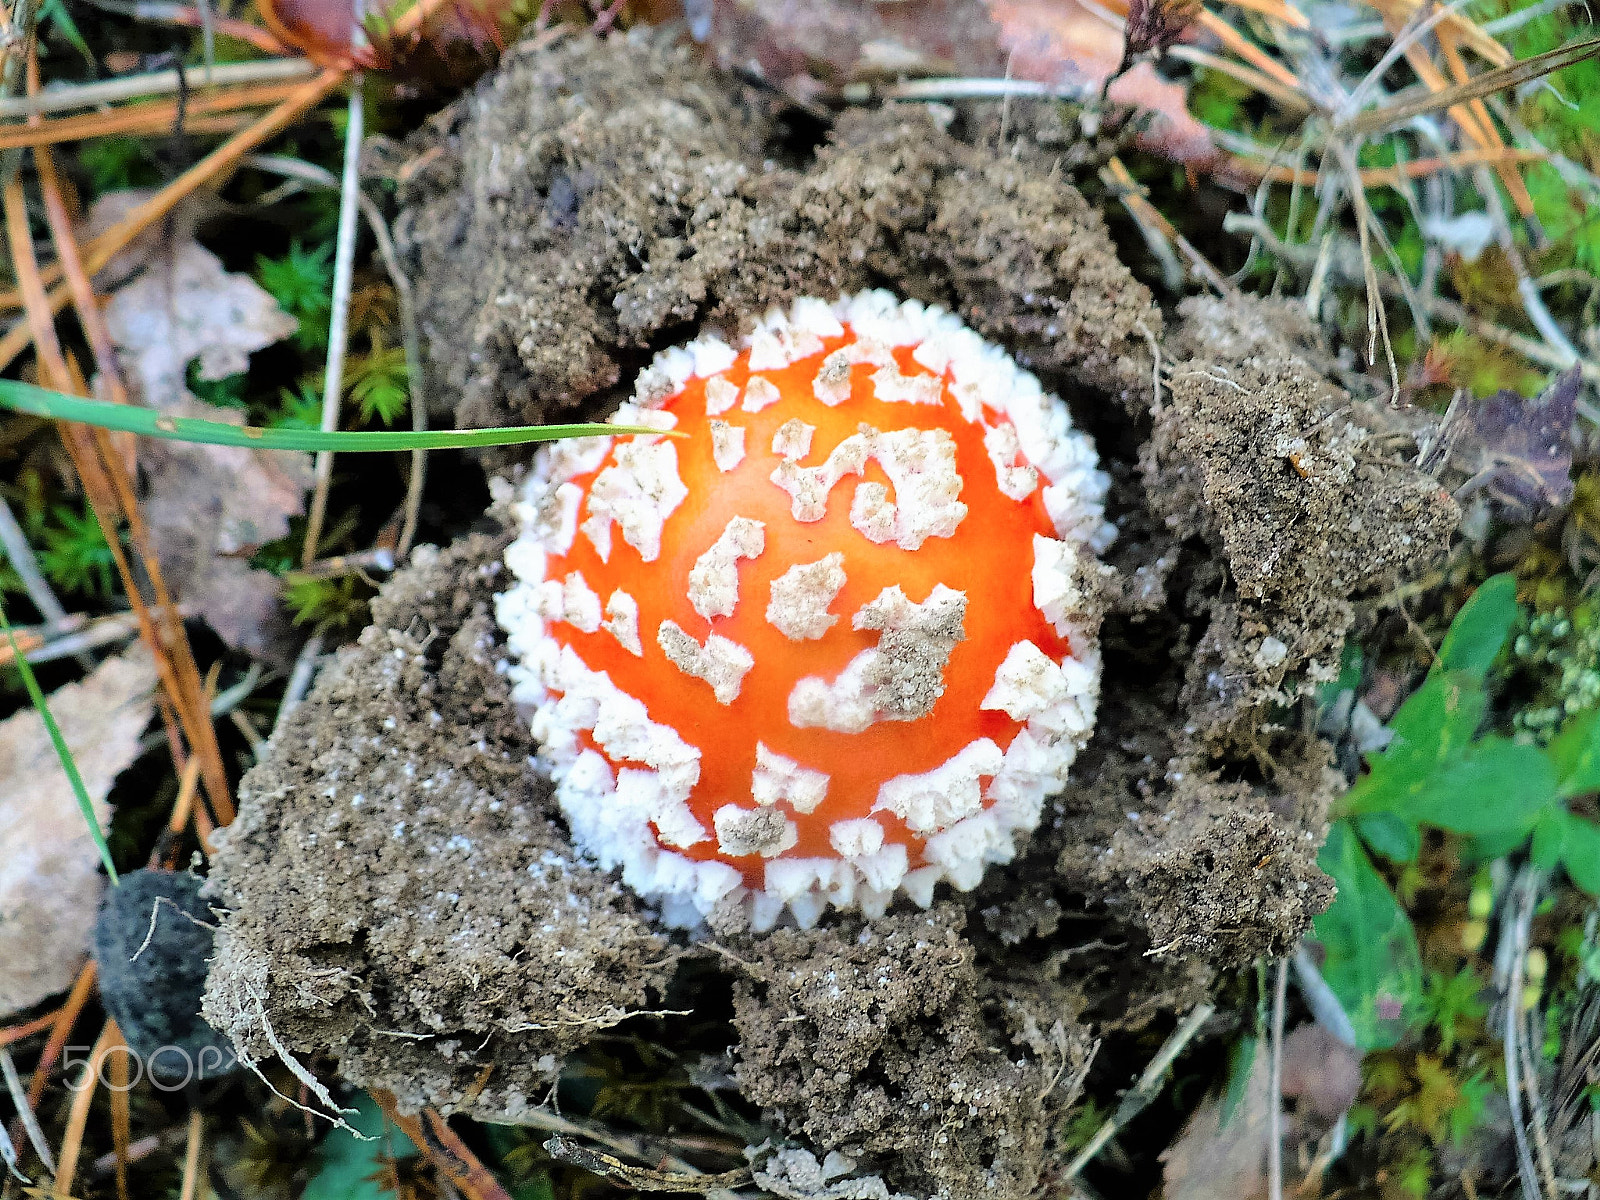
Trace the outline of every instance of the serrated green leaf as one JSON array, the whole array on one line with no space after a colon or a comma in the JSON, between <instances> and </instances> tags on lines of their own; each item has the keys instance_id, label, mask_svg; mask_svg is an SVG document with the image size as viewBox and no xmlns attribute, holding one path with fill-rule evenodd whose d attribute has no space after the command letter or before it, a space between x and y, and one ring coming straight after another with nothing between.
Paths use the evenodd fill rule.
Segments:
<instances>
[{"instance_id":1,"label":"serrated green leaf","mask_svg":"<svg viewBox=\"0 0 1600 1200\"><path fill-rule=\"evenodd\" d=\"M1421 993L1422 965L1414 929L1384 880L1373 866L1349 821L1334 822L1318 860L1320 868L1334 879L1339 891L1333 905L1313 921L1313 931L1327 953L1322 973L1350 1017L1360 1046L1366 1050L1393 1046L1416 1011Z\"/></svg>"},{"instance_id":2,"label":"serrated green leaf","mask_svg":"<svg viewBox=\"0 0 1600 1200\"><path fill-rule=\"evenodd\" d=\"M1433 671L1439 673L1462 671L1483 679L1508 638L1519 612L1516 596L1516 577L1510 573L1502 573L1491 577L1480 584L1456 616L1440 647Z\"/></svg>"}]
</instances>

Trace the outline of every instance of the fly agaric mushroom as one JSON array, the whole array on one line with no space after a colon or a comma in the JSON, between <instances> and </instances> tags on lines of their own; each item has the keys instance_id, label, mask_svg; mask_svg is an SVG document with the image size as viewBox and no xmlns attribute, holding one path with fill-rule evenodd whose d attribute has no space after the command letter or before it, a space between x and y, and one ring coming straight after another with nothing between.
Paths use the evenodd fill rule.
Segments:
<instances>
[{"instance_id":1,"label":"fly agaric mushroom","mask_svg":"<svg viewBox=\"0 0 1600 1200\"><path fill-rule=\"evenodd\" d=\"M809 298L769 314L738 350L713 332L658 356L611 421L687 435L632 435L556 443L540 450L516 508L522 531L505 556L517 582L498 598L497 617L508 636L515 700L533 710L532 725L576 845L660 907L665 922L692 927L713 911L763 931L788 910L806 928L830 905L880 916L898 890L925 907L940 880L971 890L989 864L1010 861L1092 731L1099 686L1098 620L1089 583L1114 532L1102 515L1107 484L1090 441L1036 379L945 311L872 290L831 303Z\"/></svg>"}]
</instances>

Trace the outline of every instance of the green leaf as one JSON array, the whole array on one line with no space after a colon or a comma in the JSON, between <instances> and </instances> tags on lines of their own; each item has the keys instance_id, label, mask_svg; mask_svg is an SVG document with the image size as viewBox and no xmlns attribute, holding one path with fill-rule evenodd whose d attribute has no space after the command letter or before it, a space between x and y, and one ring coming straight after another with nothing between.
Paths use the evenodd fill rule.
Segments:
<instances>
[{"instance_id":1,"label":"green leaf","mask_svg":"<svg viewBox=\"0 0 1600 1200\"><path fill-rule=\"evenodd\" d=\"M1506 641L1519 613L1516 597L1516 579L1512 573L1503 573L1491 577L1480 584L1456 616L1440 647L1433 672L1465 671L1481 679L1487 673Z\"/></svg>"},{"instance_id":2,"label":"green leaf","mask_svg":"<svg viewBox=\"0 0 1600 1200\"><path fill-rule=\"evenodd\" d=\"M1559 792L1564 799L1600 789L1600 709L1592 709L1574 718L1548 748L1548 753L1554 764L1559 780Z\"/></svg>"},{"instance_id":3,"label":"green leaf","mask_svg":"<svg viewBox=\"0 0 1600 1200\"><path fill-rule=\"evenodd\" d=\"M1361 837L1373 851L1396 863L1409 864L1416 861L1420 852L1420 832L1415 822L1409 821L1392 812L1378 811L1357 816L1354 821Z\"/></svg>"},{"instance_id":4,"label":"green leaf","mask_svg":"<svg viewBox=\"0 0 1600 1200\"><path fill-rule=\"evenodd\" d=\"M1534 827L1530 855L1533 864L1542 870L1549 871L1562 859L1567 814L1560 810L1552 808L1541 814Z\"/></svg>"},{"instance_id":5,"label":"green leaf","mask_svg":"<svg viewBox=\"0 0 1600 1200\"><path fill-rule=\"evenodd\" d=\"M1226 1129L1246 1097L1259 1045L1259 1038L1246 1036L1239 1039L1231 1051L1229 1072L1227 1085L1222 1097L1220 1111L1220 1127Z\"/></svg>"},{"instance_id":6,"label":"green leaf","mask_svg":"<svg viewBox=\"0 0 1600 1200\"><path fill-rule=\"evenodd\" d=\"M1477 742L1421 779L1413 782L1390 797L1390 810L1410 819L1464 835L1530 830L1539 814L1556 796L1556 775L1554 767L1540 748L1515 742L1499 736L1490 736Z\"/></svg>"},{"instance_id":7,"label":"green leaf","mask_svg":"<svg viewBox=\"0 0 1600 1200\"><path fill-rule=\"evenodd\" d=\"M1333 825L1318 861L1339 887L1334 904L1312 922L1315 935L1327 951L1322 973L1350 1017L1359 1043L1365 1050L1394 1046L1413 1014L1421 994L1422 966L1414 929L1384 880L1376 871L1349 822L1340 820Z\"/></svg>"},{"instance_id":8,"label":"green leaf","mask_svg":"<svg viewBox=\"0 0 1600 1200\"><path fill-rule=\"evenodd\" d=\"M50 710L46 699L29 663L18 645L2 603L0 606L0 629L6 636L16 665L32 703L39 714L75 795L79 806L107 873L114 885L120 881L94 811L94 807L70 749Z\"/></svg>"},{"instance_id":9,"label":"green leaf","mask_svg":"<svg viewBox=\"0 0 1600 1200\"><path fill-rule=\"evenodd\" d=\"M441 431L356 431L346 432L241 426L193 418L175 418L147 408L73 397L12 380L0 380L0 408L42 417L73 422L163 439L271 450L354 452L390 452L417 449L465 448L538 442L574 437L628 434L684 435L641 427L586 424L511 427Z\"/></svg>"},{"instance_id":10,"label":"green leaf","mask_svg":"<svg viewBox=\"0 0 1600 1200\"><path fill-rule=\"evenodd\" d=\"M1475 836L1470 843L1470 859L1474 862L1484 862L1508 855L1520 847L1527 838L1527 830L1502 830Z\"/></svg>"},{"instance_id":11,"label":"green leaf","mask_svg":"<svg viewBox=\"0 0 1600 1200\"><path fill-rule=\"evenodd\" d=\"M416 1148L403 1132L387 1123L376 1103L364 1092L345 1119L363 1138L339 1127L332 1128L319 1145L313 1157L312 1175L301 1196L301 1200L389 1200L394 1194L383 1185L385 1162L415 1154Z\"/></svg>"},{"instance_id":12,"label":"green leaf","mask_svg":"<svg viewBox=\"0 0 1600 1200\"><path fill-rule=\"evenodd\" d=\"M1563 813L1562 861L1569 876L1578 887L1592 895L1600 895L1600 828L1590 821L1570 813Z\"/></svg>"},{"instance_id":13,"label":"green leaf","mask_svg":"<svg viewBox=\"0 0 1600 1200\"><path fill-rule=\"evenodd\" d=\"M1344 800L1345 810L1354 813L1398 810L1404 793L1424 785L1430 776L1471 741L1483 718L1488 703L1480 682L1463 672L1430 675L1402 705L1389 724L1394 736L1387 748L1378 754L1369 756L1370 773L1358 780Z\"/></svg>"},{"instance_id":14,"label":"green leaf","mask_svg":"<svg viewBox=\"0 0 1600 1200\"><path fill-rule=\"evenodd\" d=\"M255 278L287 313L295 317L300 324L295 339L309 350L323 350L327 345L333 273L332 261L333 244L330 240L308 251L296 240L285 256L277 259L257 256Z\"/></svg>"}]
</instances>

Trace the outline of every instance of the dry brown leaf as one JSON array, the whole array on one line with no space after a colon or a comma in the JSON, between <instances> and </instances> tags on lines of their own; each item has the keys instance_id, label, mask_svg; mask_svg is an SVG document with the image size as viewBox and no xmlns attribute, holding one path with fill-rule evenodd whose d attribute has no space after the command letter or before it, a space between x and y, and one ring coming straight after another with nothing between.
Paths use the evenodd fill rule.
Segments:
<instances>
[{"instance_id":1,"label":"dry brown leaf","mask_svg":"<svg viewBox=\"0 0 1600 1200\"><path fill-rule=\"evenodd\" d=\"M104 878L100 873L98 853L39 713L27 708L0 723L0 965L0 1021L70 986L87 952ZM105 799L115 779L137 756L140 737L151 720L156 673L148 652L138 644L123 655L108 659L80 683L68 684L49 697L50 708L68 744L104 828L110 815Z\"/></svg>"},{"instance_id":2,"label":"dry brown leaf","mask_svg":"<svg viewBox=\"0 0 1600 1200\"><path fill-rule=\"evenodd\" d=\"M201 379L219 380L247 369L249 354L294 334L299 324L279 307L275 299L246 275L228 273L219 258L190 238L170 242L148 260L142 273L116 291L106 308L107 324L135 393L149 406L164 409L179 407L186 396L185 378L189 362L198 359Z\"/></svg>"},{"instance_id":3,"label":"dry brown leaf","mask_svg":"<svg viewBox=\"0 0 1600 1200\"><path fill-rule=\"evenodd\" d=\"M825 86L909 74L947 74L1010 78L1072 88L1099 88L1121 62L1123 33L1097 7L1077 0L898 0L894 3L862 4L857 0L716 0L708 38L725 67L755 68L779 88L805 99ZM1161 79L1149 64L1139 64L1111 86L1110 100L1148 114L1148 126L1141 140L1149 149L1197 166L1215 158L1217 153L1203 125L1187 112L1183 87Z\"/></svg>"},{"instance_id":4,"label":"dry brown leaf","mask_svg":"<svg viewBox=\"0 0 1600 1200\"><path fill-rule=\"evenodd\" d=\"M1222 1101L1210 1097L1195 1112L1179 1137L1162 1155L1166 1200L1262 1200L1268 1195L1267 1158L1270 1103L1270 1056L1264 1044L1258 1047L1245 1092L1227 1123L1222 1123ZM1359 1053L1313 1023L1291 1031L1283 1040L1282 1095L1288 1102L1282 1120L1286 1192L1296 1183L1292 1164L1313 1159L1315 1143L1353 1103L1361 1085ZM1302 1190L1300 1195L1316 1195L1315 1188Z\"/></svg>"},{"instance_id":5,"label":"dry brown leaf","mask_svg":"<svg viewBox=\"0 0 1600 1200\"><path fill-rule=\"evenodd\" d=\"M1012 76L1056 85L1073 84L1100 87L1122 62L1123 34L1093 7L1078 0L988 0L988 7L1000 30L1000 43L1010 56ZM1110 101L1148 113L1151 121L1141 140L1145 147L1181 162L1202 163L1217 156L1206 128L1186 111L1186 92L1180 85L1162 79L1149 63L1140 63L1120 77L1109 89Z\"/></svg>"},{"instance_id":6,"label":"dry brown leaf","mask_svg":"<svg viewBox=\"0 0 1600 1200\"><path fill-rule=\"evenodd\" d=\"M1164 1193L1167 1200L1262 1200L1266 1195L1266 1152L1268 1133L1269 1058L1263 1046L1257 1051L1246 1091L1226 1124L1222 1122L1222 1101L1209 1097L1191 1117L1178 1139L1160 1156L1164 1164Z\"/></svg>"},{"instance_id":7,"label":"dry brown leaf","mask_svg":"<svg viewBox=\"0 0 1600 1200\"><path fill-rule=\"evenodd\" d=\"M291 517L303 511L305 493L313 481L309 455L157 440L141 446L140 460L145 486L142 509L167 581L185 607L203 617L229 645L268 658L281 658L288 626L277 604L280 583L271 573L250 568L246 558L262 544L287 535ZM220 379L247 369L249 354L293 334L297 322L248 276L227 272L218 258L187 234L148 246L141 270L113 293L105 315L135 400L172 414L243 425L240 413L199 401L185 387L188 364L197 360L202 379Z\"/></svg>"}]
</instances>

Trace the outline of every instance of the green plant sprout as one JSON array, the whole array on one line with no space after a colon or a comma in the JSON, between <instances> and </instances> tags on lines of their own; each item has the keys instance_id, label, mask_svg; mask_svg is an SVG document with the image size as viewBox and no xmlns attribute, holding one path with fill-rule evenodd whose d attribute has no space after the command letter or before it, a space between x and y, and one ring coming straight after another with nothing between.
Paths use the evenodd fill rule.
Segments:
<instances>
[{"instance_id":1,"label":"green plant sprout","mask_svg":"<svg viewBox=\"0 0 1600 1200\"><path fill-rule=\"evenodd\" d=\"M1488 674L1522 616L1513 575L1503 574L1484 581L1456 617L1423 684L1401 706L1390 723L1395 736L1386 749L1368 757L1369 770L1345 795L1318 864L1339 884L1338 899L1313 925L1328 953L1325 975L1351 1016L1364 1049L1392 1046L1406 1026L1443 1001L1440 992L1429 1002L1414 929L1369 856L1372 852L1401 865L1417 861L1423 826L1466 836L1474 856L1492 859L1528 846L1532 861L1546 871L1560 865L1579 888L1600 895L1600 826L1568 808L1569 802L1600 789L1600 708L1579 711L1546 746L1481 730L1489 713Z\"/></svg>"},{"instance_id":2,"label":"green plant sprout","mask_svg":"<svg viewBox=\"0 0 1600 1200\"><path fill-rule=\"evenodd\" d=\"M282 258L257 257L255 268L256 280L277 302L282 309L298 320L300 326L294 338L305 350L321 352L327 349L328 319L330 313L333 273L332 260L333 244L328 241L309 250L296 240Z\"/></svg>"},{"instance_id":3,"label":"green plant sprout","mask_svg":"<svg viewBox=\"0 0 1600 1200\"><path fill-rule=\"evenodd\" d=\"M53 509L53 524L41 526L39 530L41 545L39 556L40 566L55 583L64 590L93 597L107 597L112 594L114 557L92 509L85 503L79 511L60 505Z\"/></svg>"}]
</instances>

